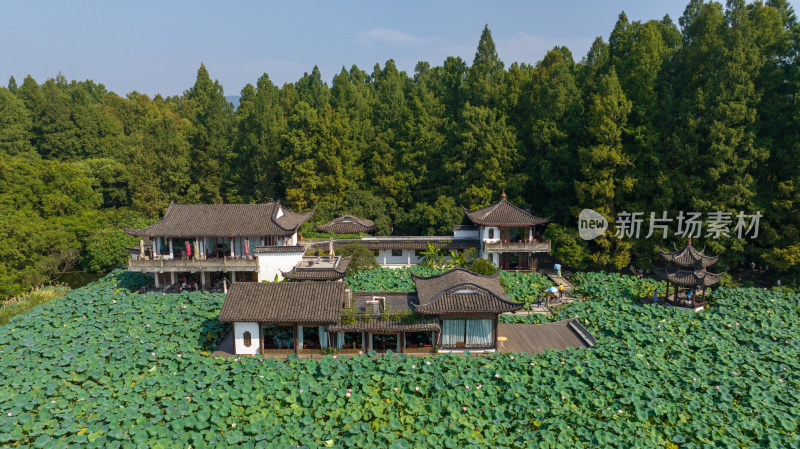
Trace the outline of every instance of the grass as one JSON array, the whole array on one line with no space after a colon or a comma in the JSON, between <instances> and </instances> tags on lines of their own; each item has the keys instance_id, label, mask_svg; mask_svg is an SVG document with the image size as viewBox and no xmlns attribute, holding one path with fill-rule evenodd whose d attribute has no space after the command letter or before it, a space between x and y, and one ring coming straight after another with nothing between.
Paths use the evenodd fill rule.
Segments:
<instances>
[{"instance_id":1,"label":"grass","mask_svg":"<svg viewBox=\"0 0 800 449\"><path fill-rule=\"evenodd\" d=\"M17 315L25 313L37 306L48 302L54 299L62 297L68 293L71 289L68 285L56 285L40 286L33 290L16 297L0 302L0 325L7 324L11 318Z\"/></svg>"}]
</instances>

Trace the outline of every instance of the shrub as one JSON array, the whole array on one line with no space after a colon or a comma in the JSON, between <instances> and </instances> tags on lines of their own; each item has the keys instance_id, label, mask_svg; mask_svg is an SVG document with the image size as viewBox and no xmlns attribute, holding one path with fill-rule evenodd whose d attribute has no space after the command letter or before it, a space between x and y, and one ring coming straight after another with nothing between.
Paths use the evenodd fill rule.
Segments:
<instances>
[{"instance_id":1,"label":"shrub","mask_svg":"<svg viewBox=\"0 0 800 449\"><path fill-rule=\"evenodd\" d=\"M493 263L486 259L482 258L477 258L468 266L466 268L475 273L485 275L492 275L496 273L498 269Z\"/></svg>"}]
</instances>

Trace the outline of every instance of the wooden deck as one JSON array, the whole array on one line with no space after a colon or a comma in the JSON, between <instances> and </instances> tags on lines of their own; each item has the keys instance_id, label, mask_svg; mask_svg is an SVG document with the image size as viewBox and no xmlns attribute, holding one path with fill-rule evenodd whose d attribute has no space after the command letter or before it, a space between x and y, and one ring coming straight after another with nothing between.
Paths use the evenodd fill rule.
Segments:
<instances>
[{"instance_id":1,"label":"wooden deck","mask_svg":"<svg viewBox=\"0 0 800 449\"><path fill-rule=\"evenodd\" d=\"M555 349L564 350L570 347L583 348L592 347L596 341L576 319L570 319L552 323L542 324L528 324L502 323L498 324L498 335L507 338L499 352L504 353L508 352L519 353L523 352L530 353L540 353L546 349Z\"/></svg>"}]
</instances>

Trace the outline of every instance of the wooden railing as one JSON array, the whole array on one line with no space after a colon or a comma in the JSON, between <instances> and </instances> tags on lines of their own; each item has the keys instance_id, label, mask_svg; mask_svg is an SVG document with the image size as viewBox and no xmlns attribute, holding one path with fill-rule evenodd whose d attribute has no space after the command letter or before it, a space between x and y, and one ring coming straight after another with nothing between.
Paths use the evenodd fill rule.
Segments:
<instances>
[{"instance_id":1,"label":"wooden railing","mask_svg":"<svg viewBox=\"0 0 800 449\"><path fill-rule=\"evenodd\" d=\"M491 243L487 242L483 245L486 250L513 250L526 251L524 250L533 251L550 251L551 247L550 241L546 241L530 242L527 241L523 242L495 242Z\"/></svg>"},{"instance_id":2,"label":"wooden railing","mask_svg":"<svg viewBox=\"0 0 800 449\"><path fill-rule=\"evenodd\" d=\"M256 258L246 259L230 259L225 257L220 259L160 259L152 260L146 259L130 258L128 266L129 271L143 271L180 269L195 270L211 269L216 270L258 271L258 261Z\"/></svg>"}]
</instances>

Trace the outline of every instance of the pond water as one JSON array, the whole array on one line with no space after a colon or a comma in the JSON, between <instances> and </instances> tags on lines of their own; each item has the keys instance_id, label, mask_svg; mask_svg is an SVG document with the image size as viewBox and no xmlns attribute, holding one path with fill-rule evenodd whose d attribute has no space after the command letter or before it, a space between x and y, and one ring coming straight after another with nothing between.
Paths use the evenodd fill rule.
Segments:
<instances>
[{"instance_id":1,"label":"pond water","mask_svg":"<svg viewBox=\"0 0 800 449\"><path fill-rule=\"evenodd\" d=\"M66 272L57 278L56 281L69 285L72 289L76 289L98 280L106 275L103 273L95 273L83 271L72 271L70 272Z\"/></svg>"}]
</instances>

